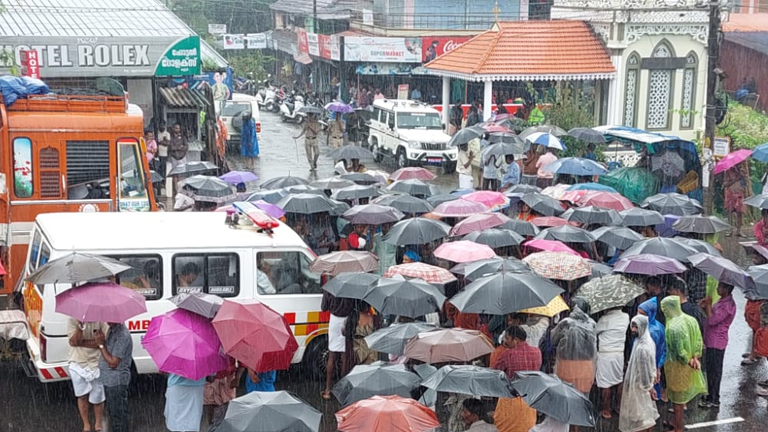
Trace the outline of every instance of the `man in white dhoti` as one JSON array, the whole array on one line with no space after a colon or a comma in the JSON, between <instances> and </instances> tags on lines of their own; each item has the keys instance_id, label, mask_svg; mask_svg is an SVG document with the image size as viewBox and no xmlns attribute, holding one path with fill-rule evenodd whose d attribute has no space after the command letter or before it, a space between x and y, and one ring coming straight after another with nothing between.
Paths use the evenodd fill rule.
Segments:
<instances>
[{"instance_id":1,"label":"man in white dhoti","mask_svg":"<svg viewBox=\"0 0 768 432\"><path fill-rule=\"evenodd\" d=\"M616 404L620 407L621 399L621 384L623 380L624 353L627 329L629 325L629 316L617 307L606 312L597 322L596 331L598 342L597 365L595 374L597 386L601 389L602 397L602 410L601 414L603 418L611 418L612 406L611 400L614 387L616 391Z\"/></svg>"}]
</instances>

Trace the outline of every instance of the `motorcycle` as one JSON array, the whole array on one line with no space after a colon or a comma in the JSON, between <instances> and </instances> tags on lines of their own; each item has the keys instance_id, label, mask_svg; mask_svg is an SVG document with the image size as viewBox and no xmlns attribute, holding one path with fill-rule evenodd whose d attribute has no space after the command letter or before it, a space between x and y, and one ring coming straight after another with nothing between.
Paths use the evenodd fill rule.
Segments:
<instances>
[{"instance_id":1,"label":"motorcycle","mask_svg":"<svg viewBox=\"0 0 768 432\"><path fill-rule=\"evenodd\" d=\"M300 124L306 119L306 114L298 111L305 106L303 96L292 92L292 95L283 102L280 106L280 116L282 122L294 121L298 124Z\"/></svg>"},{"instance_id":2,"label":"motorcycle","mask_svg":"<svg viewBox=\"0 0 768 432\"><path fill-rule=\"evenodd\" d=\"M276 112L276 91L267 80L264 86L260 86L258 92L256 96L257 102L260 108L269 111Z\"/></svg>"}]
</instances>

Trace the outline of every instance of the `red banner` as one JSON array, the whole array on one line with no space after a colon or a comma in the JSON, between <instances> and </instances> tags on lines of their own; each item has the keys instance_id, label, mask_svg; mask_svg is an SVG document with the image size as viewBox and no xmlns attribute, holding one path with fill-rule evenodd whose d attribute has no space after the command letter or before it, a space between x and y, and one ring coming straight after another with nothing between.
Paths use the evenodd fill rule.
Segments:
<instances>
[{"instance_id":1,"label":"red banner","mask_svg":"<svg viewBox=\"0 0 768 432\"><path fill-rule=\"evenodd\" d=\"M309 46L307 34L306 30L302 28L296 28L297 35L298 41L298 51L301 53L309 53Z\"/></svg>"},{"instance_id":2,"label":"red banner","mask_svg":"<svg viewBox=\"0 0 768 432\"><path fill-rule=\"evenodd\" d=\"M21 75L33 78L40 79L40 67L39 52L35 50L20 50L21 68Z\"/></svg>"},{"instance_id":3,"label":"red banner","mask_svg":"<svg viewBox=\"0 0 768 432\"><path fill-rule=\"evenodd\" d=\"M468 36L454 36L450 37L422 37L422 60L424 64L456 48L473 37Z\"/></svg>"},{"instance_id":4,"label":"red banner","mask_svg":"<svg viewBox=\"0 0 768 432\"><path fill-rule=\"evenodd\" d=\"M320 58L331 59L331 37L327 35L318 34L318 42L320 53Z\"/></svg>"}]
</instances>

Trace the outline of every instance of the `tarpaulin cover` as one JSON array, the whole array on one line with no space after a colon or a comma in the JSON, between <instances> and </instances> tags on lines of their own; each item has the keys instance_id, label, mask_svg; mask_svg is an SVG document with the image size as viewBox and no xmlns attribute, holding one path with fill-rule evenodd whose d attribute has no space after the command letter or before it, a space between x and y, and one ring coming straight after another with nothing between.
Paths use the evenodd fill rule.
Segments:
<instances>
[{"instance_id":1,"label":"tarpaulin cover","mask_svg":"<svg viewBox=\"0 0 768 432\"><path fill-rule=\"evenodd\" d=\"M3 76L0 79L0 91L5 105L9 106L15 102L18 98L25 98L29 95L34 94L47 94L49 90L48 86L42 81L38 79L27 77Z\"/></svg>"},{"instance_id":2,"label":"tarpaulin cover","mask_svg":"<svg viewBox=\"0 0 768 432\"><path fill-rule=\"evenodd\" d=\"M660 182L659 177L648 171L647 169L639 167L627 167L614 170L599 178L599 183L612 187L631 201L638 204L645 200L648 197L657 193L659 189Z\"/></svg>"}]
</instances>

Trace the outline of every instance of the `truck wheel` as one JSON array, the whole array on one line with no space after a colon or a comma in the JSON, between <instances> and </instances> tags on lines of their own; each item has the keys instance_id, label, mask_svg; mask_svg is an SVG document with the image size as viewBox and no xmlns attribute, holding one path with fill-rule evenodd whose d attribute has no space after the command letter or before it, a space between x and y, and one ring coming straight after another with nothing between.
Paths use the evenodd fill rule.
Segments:
<instances>
[{"instance_id":1,"label":"truck wheel","mask_svg":"<svg viewBox=\"0 0 768 432\"><path fill-rule=\"evenodd\" d=\"M457 163L455 162L449 162L444 165L444 173L447 174L452 174L456 171Z\"/></svg>"},{"instance_id":2,"label":"truck wheel","mask_svg":"<svg viewBox=\"0 0 768 432\"><path fill-rule=\"evenodd\" d=\"M396 157L396 164L398 169L404 168L409 166L409 162L405 151L403 148L399 148Z\"/></svg>"},{"instance_id":3,"label":"truck wheel","mask_svg":"<svg viewBox=\"0 0 768 432\"><path fill-rule=\"evenodd\" d=\"M378 145L378 141L376 138L372 138L371 141L370 150L373 154L374 156L373 158L374 162L379 163L383 159L383 155L381 153Z\"/></svg>"},{"instance_id":4,"label":"truck wheel","mask_svg":"<svg viewBox=\"0 0 768 432\"><path fill-rule=\"evenodd\" d=\"M326 364L329 354L328 350L327 335L323 335L315 338L311 341L304 354L302 361L302 370L310 376L318 381L324 381L326 376ZM340 361L338 361L335 367L340 368Z\"/></svg>"}]
</instances>

